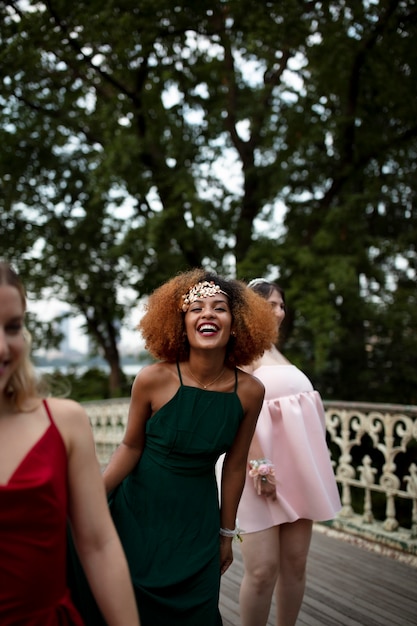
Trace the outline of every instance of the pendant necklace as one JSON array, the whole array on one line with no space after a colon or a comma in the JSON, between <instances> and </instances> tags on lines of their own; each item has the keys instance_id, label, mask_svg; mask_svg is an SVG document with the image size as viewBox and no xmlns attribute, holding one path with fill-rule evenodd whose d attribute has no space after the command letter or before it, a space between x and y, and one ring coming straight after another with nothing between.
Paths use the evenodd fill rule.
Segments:
<instances>
[{"instance_id":1,"label":"pendant necklace","mask_svg":"<svg viewBox=\"0 0 417 626\"><path fill-rule=\"evenodd\" d=\"M208 387L212 385L220 379L224 373L225 369L226 368L223 368L219 375L213 380L210 382L206 384L204 384L200 381L198 379L191 371L187 365L187 369L189 374L203 389L207 389Z\"/></svg>"}]
</instances>

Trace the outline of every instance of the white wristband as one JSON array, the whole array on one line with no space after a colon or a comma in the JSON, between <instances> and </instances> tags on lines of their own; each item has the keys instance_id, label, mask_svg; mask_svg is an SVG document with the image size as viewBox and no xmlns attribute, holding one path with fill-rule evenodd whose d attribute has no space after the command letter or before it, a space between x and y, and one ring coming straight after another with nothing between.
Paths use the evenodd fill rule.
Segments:
<instances>
[{"instance_id":1,"label":"white wristband","mask_svg":"<svg viewBox=\"0 0 417 626\"><path fill-rule=\"evenodd\" d=\"M238 526L238 520L236 520L236 525L234 529L233 530L226 528L220 528L219 533L222 536L226 537L230 537L234 540L238 540L238 541L242 542L242 538L240 534L242 532L240 528Z\"/></svg>"}]
</instances>

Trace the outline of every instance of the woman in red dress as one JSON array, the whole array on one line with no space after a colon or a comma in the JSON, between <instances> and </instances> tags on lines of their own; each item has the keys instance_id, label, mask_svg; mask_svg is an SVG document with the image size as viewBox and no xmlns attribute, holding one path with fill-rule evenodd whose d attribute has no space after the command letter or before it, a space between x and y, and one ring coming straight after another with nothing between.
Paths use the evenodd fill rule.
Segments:
<instances>
[{"instance_id":1,"label":"woman in red dress","mask_svg":"<svg viewBox=\"0 0 417 626\"><path fill-rule=\"evenodd\" d=\"M102 478L96 457L92 433L86 413L78 403L67 399L41 398L29 358L30 338L24 327L26 300L24 289L17 274L7 263L0 262L0 625L8 626L83 626L84 622L73 603L66 579L66 533L68 519L81 562L98 605L108 626L139 626L139 620L127 563L109 513Z\"/></svg>"}]
</instances>

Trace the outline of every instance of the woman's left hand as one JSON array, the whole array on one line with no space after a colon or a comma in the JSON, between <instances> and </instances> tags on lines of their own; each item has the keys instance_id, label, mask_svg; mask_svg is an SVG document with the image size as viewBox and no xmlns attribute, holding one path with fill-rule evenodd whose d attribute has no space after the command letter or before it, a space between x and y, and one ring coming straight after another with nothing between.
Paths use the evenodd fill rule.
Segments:
<instances>
[{"instance_id":1,"label":"woman's left hand","mask_svg":"<svg viewBox=\"0 0 417 626\"><path fill-rule=\"evenodd\" d=\"M226 537L220 535L220 556L221 576L225 573L232 563L233 561L232 538Z\"/></svg>"},{"instance_id":2,"label":"woman's left hand","mask_svg":"<svg viewBox=\"0 0 417 626\"><path fill-rule=\"evenodd\" d=\"M255 489L258 495L275 500L277 499L276 494L275 479L273 482L266 479L266 476L261 476L259 475L254 477L254 483Z\"/></svg>"}]
</instances>

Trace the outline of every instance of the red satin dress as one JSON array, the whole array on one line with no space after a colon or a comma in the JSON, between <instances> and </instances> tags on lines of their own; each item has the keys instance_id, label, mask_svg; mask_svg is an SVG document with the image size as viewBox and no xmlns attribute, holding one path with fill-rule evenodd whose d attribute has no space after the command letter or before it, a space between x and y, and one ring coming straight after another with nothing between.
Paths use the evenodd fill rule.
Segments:
<instances>
[{"instance_id":1,"label":"red satin dress","mask_svg":"<svg viewBox=\"0 0 417 626\"><path fill-rule=\"evenodd\" d=\"M72 602L66 579L66 561L67 491L67 457L65 445L52 417L48 405L43 402L50 420L50 426L29 451L6 484L0 486L0 626L84 626L84 622Z\"/></svg>"}]
</instances>

